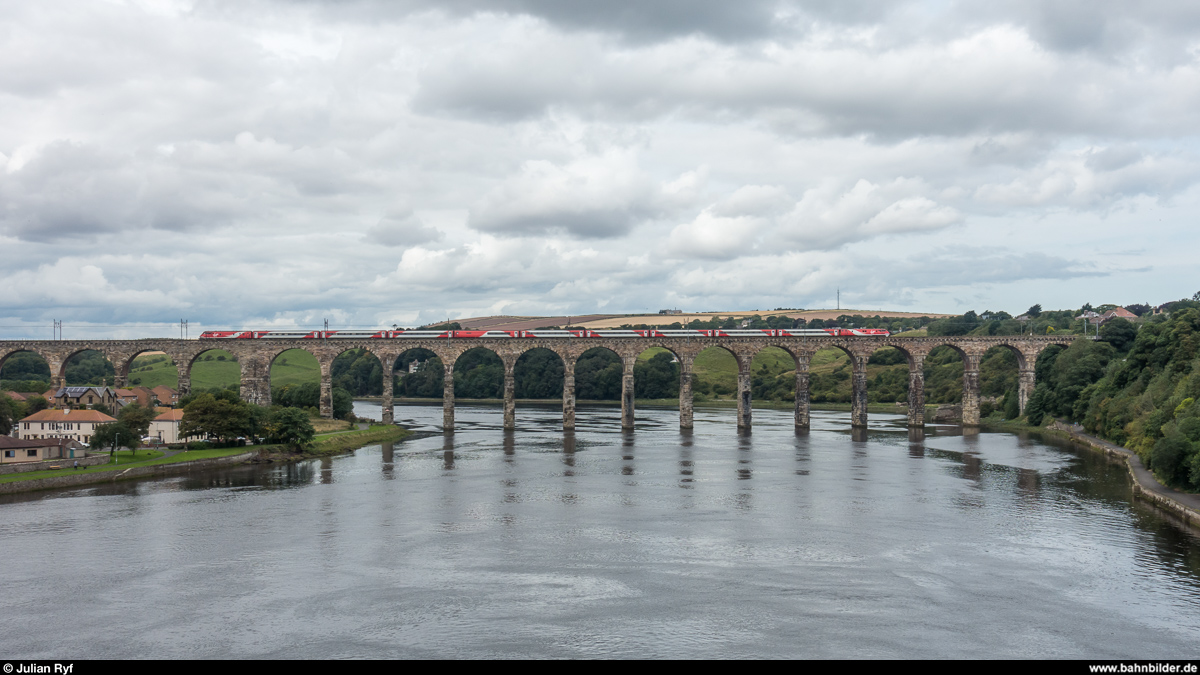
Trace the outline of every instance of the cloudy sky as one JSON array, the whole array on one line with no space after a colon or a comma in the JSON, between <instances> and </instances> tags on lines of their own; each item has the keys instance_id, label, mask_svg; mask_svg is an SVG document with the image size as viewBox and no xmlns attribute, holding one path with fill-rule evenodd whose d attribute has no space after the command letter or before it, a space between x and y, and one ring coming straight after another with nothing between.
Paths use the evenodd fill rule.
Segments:
<instances>
[{"instance_id":1,"label":"cloudy sky","mask_svg":"<svg viewBox=\"0 0 1200 675\"><path fill-rule=\"evenodd\" d=\"M49 336L52 319L63 319L70 339L88 330L130 335L172 334L168 325L186 317L197 328L299 325L391 325L476 315L832 307L839 287L843 306L939 312L1165 301L1200 291L1197 256L1200 246L1200 3L1028 0L1003 3L741 0L438 0L0 0L0 334Z\"/></svg>"}]
</instances>

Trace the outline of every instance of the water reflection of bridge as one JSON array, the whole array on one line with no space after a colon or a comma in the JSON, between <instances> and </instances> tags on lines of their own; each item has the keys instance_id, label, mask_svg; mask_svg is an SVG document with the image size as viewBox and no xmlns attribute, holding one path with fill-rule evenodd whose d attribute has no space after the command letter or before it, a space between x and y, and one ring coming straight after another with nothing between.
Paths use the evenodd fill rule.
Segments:
<instances>
[{"instance_id":1,"label":"water reflection of bridge","mask_svg":"<svg viewBox=\"0 0 1200 675\"><path fill-rule=\"evenodd\" d=\"M680 394L680 427L689 429L693 424L692 367L698 353L711 346L727 350L737 360L737 426L747 428L751 426L751 362L755 354L766 347L778 347L795 359L795 425L801 429L809 426L809 364L817 349L838 348L848 355L852 364L852 425L863 428L867 422L867 360L880 348L893 347L904 353L909 367L908 426L923 427L924 402L924 360L933 349L943 346L956 350L963 360L963 424L979 424L980 363L985 352L994 347L1004 347L1015 353L1019 371L1019 401L1022 412L1035 385L1034 367L1038 354L1049 345L1068 345L1076 336L840 337L760 337L566 338L340 339L177 340L173 339L41 341L0 341L0 368L9 356L21 351L38 353L50 367L53 387L62 387L67 360L84 350L98 350L116 367L116 385L125 387L132 362L140 354L153 351L165 352L178 369L180 395L190 392L191 370L198 357L208 350L221 349L233 354L239 363L241 395L246 400L263 406L271 403L270 364L284 351L297 348L312 354L320 365L320 409L323 416L332 416L332 363L337 356L351 349L363 349L378 358L383 368L383 419L393 421L393 379L390 375L403 352L418 348L428 350L438 356L444 366L443 425L448 430L454 427L454 366L459 356L476 346L494 352L504 365L504 426L511 429L515 425L514 368L522 354L536 348L551 350L563 360L563 429L575 428L575 364L584 351L598 347L613 351L623 363L621 407L622 427L632 428L634 419L634 366L640 353L656 346L671 351L681 365Z\"/></svg>"}]
</instances>

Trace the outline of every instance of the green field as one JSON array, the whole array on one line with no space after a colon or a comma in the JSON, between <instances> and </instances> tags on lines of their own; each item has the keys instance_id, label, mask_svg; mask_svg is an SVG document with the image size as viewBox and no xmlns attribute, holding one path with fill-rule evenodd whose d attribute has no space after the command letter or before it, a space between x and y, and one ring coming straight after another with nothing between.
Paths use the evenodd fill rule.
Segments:
<instances>
[{"instance_id":1,"label":"green field","mask_svg":"<svg viewBox=\"0 0 1200 675\"><path fill-rule=\"evenodd\" d=\"M240 380L240 366L229 353L223 350L215 349L204 352L192 366L191 381L193 390L225 387L238 384ZM271 381L274 388L307 382L319 382L319 365L315 357L303 350L293 349L281 353L271 366ZM145 354L136 358L129 372L129 385L152 387L163 385L173 388L178 388L178 370L164 354Z\"/></svg>"}]
</instances>

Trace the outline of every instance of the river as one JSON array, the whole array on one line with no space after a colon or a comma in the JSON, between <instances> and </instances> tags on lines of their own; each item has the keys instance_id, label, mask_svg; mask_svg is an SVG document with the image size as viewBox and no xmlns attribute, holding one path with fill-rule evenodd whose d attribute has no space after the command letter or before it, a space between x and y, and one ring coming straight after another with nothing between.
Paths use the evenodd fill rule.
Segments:
<instances>
[{"instance_id":1,"label":"river","mask_svg":"<svg viewBox=\"0 0 1200 675\"><path fill-rule=\"evenodd\" d=\"M0 642L2 659L156 658L634 657L1195 658L1200 632L1200 536L1132 498L1125 470L1089 452L1007 433L964 434L956 427L931 427L923 439L908 436L902 416L874 415L865 437L850 434L848 413L814 412L811 432L795 434L790 411L755 410L752 434L737 433L733 410L697 408L694 433L680 433L675 409L639 409L635 432L620 431L618 407L579 407L577 433L564 436L556 407L519 406L516 433L502 432L500 407L461 405L457 431L287 466L243 467L188 476L6 497L0 501L1 606L8 621ZM441 406L396 406L397 420L413 429L437 431ZM379 406L359 401L356 412L378 416Z\"/></svg>"}]
</instances>

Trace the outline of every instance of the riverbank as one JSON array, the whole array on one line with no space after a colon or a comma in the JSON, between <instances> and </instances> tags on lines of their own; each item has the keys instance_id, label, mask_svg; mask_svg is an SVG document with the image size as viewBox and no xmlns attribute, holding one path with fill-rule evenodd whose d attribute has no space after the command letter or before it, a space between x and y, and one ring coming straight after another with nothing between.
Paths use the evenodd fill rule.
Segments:
<instances>
[{"instance_id":1,"label":"riverbank","mask_svg":"<svg viewBox=\"0 0 1200 675\"><path fill-rule=\"evenodd\" d=\"M247 463L288 462L340 454L369 444L402 440L414 433L408 430L394 425L374 425L368 428L322 434L317 436L312 447L302 453L289 453L283 445L268 445L231 448L181 451L167 455L158 452L144 460L83 468L33 472L0 477L0 494L9 494L180 474Z\"/></svg>"},{"instance_id":2,"label":"riverbank","mask_svg":"<svg viewBox=\"0 0 1200 675\"><path fill-rule=\"evenodd\" d=\"M1104 453L1111 461L1124 463L1132 480L1132 488L1135 495L1176 516L1195 527L1200 527L1200 495L1178 491L1162 484L1144 464L1136 452L1083 432L1082 426L1069 424L1056 420L1047 426L1036 427L1016 422L990 422L984 421L983 429L991 431L1028 432L1067 439L1090 450Z\"/></svg>"},{"instance_id":3,"label":"riverbank","mask_svg":"<svg viewBox=\"0 0 1200 675\"><path fill-rule=\"evenodd\" d=\"M300 453L289 452L284 445L260 446L256 457L250 461L257 463L287 462L308 459L326 457L347 452L369 444L401 441L415 433L409 430L395 425L374 424L367 429L331 433L318 435L311 447Z\"/></svg>"}]
</instances>

